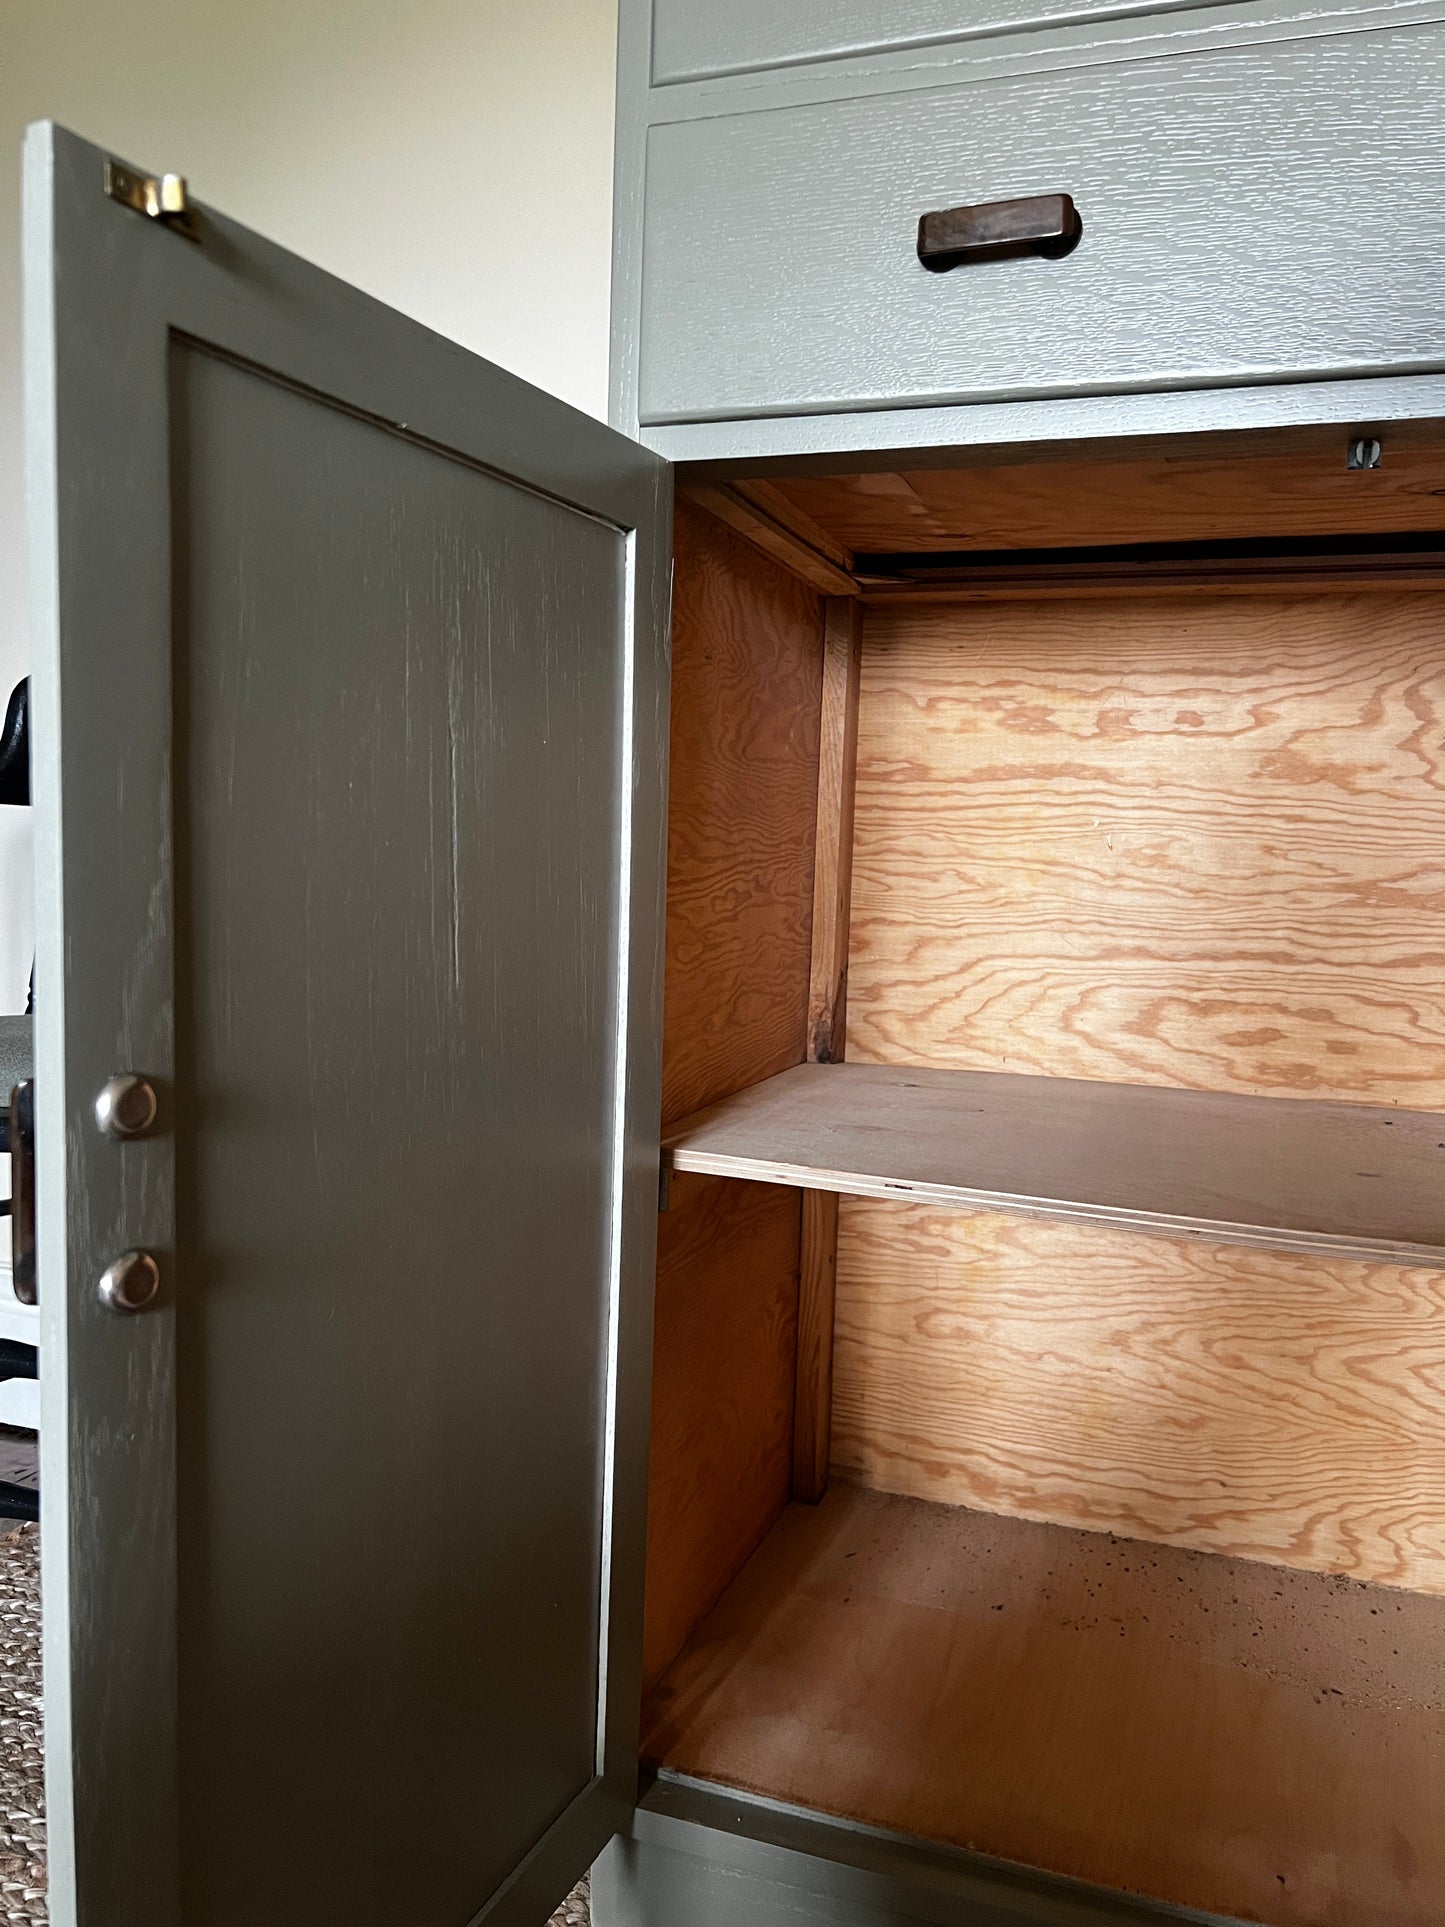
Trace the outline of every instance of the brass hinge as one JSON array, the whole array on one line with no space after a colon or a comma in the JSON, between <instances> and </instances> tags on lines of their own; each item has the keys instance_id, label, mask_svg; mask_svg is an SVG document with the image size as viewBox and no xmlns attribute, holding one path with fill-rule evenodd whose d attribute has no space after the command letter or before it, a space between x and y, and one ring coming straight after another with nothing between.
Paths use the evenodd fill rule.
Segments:
<instances>
[{"instance_id":1,"label":"brass hinge","mask_svg":"<svg viewBox=\"0 0 1445 1927\"><path fill-rule=\"evenodd\" d=\"M106 194L126 207L160 222L193 240L200 238L196 211L189 202L185 177L174 174L151 176L140 174L111 159L105 161L104 185Z\"/></svg>"}]
</instances>

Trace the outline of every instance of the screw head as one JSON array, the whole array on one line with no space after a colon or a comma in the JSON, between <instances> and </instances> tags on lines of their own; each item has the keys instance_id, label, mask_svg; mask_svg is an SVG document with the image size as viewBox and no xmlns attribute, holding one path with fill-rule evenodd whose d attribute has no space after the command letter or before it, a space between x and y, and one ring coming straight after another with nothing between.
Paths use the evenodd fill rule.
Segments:
<instances>
[{"instance_id":1,"label":"screw head","mask_svg":"<svg viewBox=\"0 0 1445 1927\"><path fill-rule=\"evenodd\" d=\"M121 1073L110 1078L97 1096L94 1107L95 1120L99 1130L109 1138L122 1140L144 1136L154 1127L158 1113L158 1100L154 1087L147 1079L135 1073Z\"/></svg>"},{"instance_id":2,"label":"screw head","mask_svg":"<svg viewBox=\"0 0 1445 1927\"><path fill-rule=\"evenodd\" d=\"M132 1313L144 1310L156 1299L160 1283L160 1272L155 1259L143 1251L128 1251L111 1263L100 1276L98 1294L102 1303L110 1309L120 1313Z\"/></svg>"}]
</instances>

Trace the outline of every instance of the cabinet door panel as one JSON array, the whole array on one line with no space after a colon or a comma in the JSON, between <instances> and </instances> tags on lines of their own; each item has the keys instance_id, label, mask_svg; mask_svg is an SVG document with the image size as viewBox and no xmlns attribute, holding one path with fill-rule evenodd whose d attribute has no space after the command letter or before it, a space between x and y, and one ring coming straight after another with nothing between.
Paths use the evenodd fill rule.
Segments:
<instances>
[{"instance_id":1,"label":"cabinet door panel","mask_svg":"<svg viewBox=\"0 0 1445 1927\"><path fill-rule=\"evenodd\" d=\"M106 199L99 152L47 128L31 134L28 187L40 920L37 990L48 1745L57 1927L227 1927L536 1921L584 1869L630 1804L635 1771L641 1536L656 1162L659 884L669 487L665 468L627 442L202 209L197 240ZM143 1070L161 1089L160 1130L122 1145L95 1130L93 1097L113 1070ZM126 1247L154 1252L163 1282L153 1307L125 1317L100 1305L97 1274Z\"/></svg>"}]
</instances>

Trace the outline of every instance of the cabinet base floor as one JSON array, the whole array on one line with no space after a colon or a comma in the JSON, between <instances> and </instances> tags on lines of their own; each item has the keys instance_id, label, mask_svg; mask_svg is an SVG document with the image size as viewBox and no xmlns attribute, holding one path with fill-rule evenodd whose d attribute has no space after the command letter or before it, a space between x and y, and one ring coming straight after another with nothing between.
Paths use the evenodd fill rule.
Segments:
<instances>
[{"instance_id":1,"label":"cabinet base floor","mask_svg":"<svg viewBox=\"0 0 1445 1927\"><path fill-rule=\"evenodd\" d=\"M836 1485L818 1508L792 1506L668 1671L652 1701L643 1750L665 1770L837 1817L1182 1906L1293 1927L1413 1927L1445 1917L1445 1839L1437 1823L1445 1784L1445 1599L1154 1544L984 1514Z\"/></svg>"}]
</instances>

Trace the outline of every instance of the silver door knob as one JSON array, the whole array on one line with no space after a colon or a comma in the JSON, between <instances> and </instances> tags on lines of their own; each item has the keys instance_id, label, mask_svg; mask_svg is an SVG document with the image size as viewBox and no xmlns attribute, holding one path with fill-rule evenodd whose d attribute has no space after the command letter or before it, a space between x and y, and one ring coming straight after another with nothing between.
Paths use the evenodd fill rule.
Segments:
<instances>
[{"instance_id":1,"label":"silver door knob","mask_svg":"<svg viewBox=\"0 0 1445 1927\"><path fill-rule=\"evenodd\" d=\"M135 1073L121 1073L110 1078L95 1099L94 1113L97 1126L102 1133L114 1139L129 1139L144 1135L154 1126L158 1112L158 1101L154 1087L147 1079Z\"/></svg>"},{"instance_id":2,"label":"silver door knob","mask_svg":"<svg viewBox=\"0 0 1445 1927\"><path fill-rule=\"evenodd\" d=\"M160 1288L160 1272L155 1260L148 1253L133 1250L123 1254L109 1265L101 1275L98 1291L101 1302L113 1311L129 1313L142 1311L154 1301Z\"/></svg>"}]
</instances>

